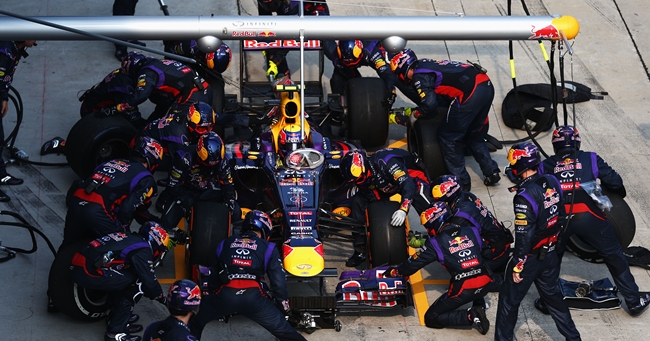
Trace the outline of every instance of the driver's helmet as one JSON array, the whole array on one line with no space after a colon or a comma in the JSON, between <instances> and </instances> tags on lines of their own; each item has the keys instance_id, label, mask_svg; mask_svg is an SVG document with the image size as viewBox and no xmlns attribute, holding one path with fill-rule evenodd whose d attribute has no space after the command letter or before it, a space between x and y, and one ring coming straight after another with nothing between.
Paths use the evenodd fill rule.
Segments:
<instances>
[{"instance_id":1,"label":"driver's helmet","mask_svg":"<svg viewBox=\"0 0 650 341\"><path fill-rule=\"evenodd\" d=\"M217 133L210 131L209 133L200 137L197 146L197 151L198 161L200 165L205 166L212 167L217 165L220 161L224 159L225 155L225 149L224 144L222 140Z\"/></svg>"},{"instance_id":2,"label":"driver's helmet","mask_svg":"<svg viewBox=\"0 0 650 341\"><path fill-rule=\"evenodd\" d=\"M571 152L575 150L579 150L581 141L580 135L578 131L575 127L568 125L564 126L561 126L554 130L552 138L552 143L555 154L560 156L566 153Z\"/></svg>"},{"instance_id":3,"label":"driver's helmet","mask_svg":"<svg viewBox=\"0 0 650 341\"><path fill-rule=\"evenodd\" d=\"M520 177L523 172L530 169L536 169L541 161L541 157L538 149L536 145L530 142L522 142L512 146L508 152L507 159L509 162L509 168L511 169L514 176Z\"/></svg>"},{"instance_id":4,"label":"driver's helmet","mask_svg":"<svg viewBox=\"0 0 650 341\"><path fill-rule=\"evenodd\" d=\"M440 176L433 180L430 185L432 191L432 195L435 200L444 202L450 205L453 205L459 197L462 191L460 180L454 175L449 174Z\"/></svg>"},{"instance_id":5,"label":"driver's helmet","mask_svg":"<svg viewBox=\"0 0 650 341\"><path fill-rule=\"evenodd\" d=\"M301 132L300 125L296 124L288 124L283 127L278 136L278 151L283 157L294 151L302 147L306 144L306 135L304 141L301 137Z\"/></svg>"},{"instance_id":6,"label":"driver's helmet","mask_svg":"<svg viewBox=\"0 0 650 341\"><path fill-rule=\"evenodd\" d=\"M344 65L350 67L356 66L362 60L363 56L363 44L361 40L340 40L337 46L337 53L339 58Z\"/></svg>"},{"instance_id":7,"label":"driver's helmet","mask_svg":"<svg viewBox=\"0 0 650 341\"><path fill-rule=\"evenodd\" d=\"M340 170L343 177L344 181L354 183L358 185L364 184L370 177L370 170L367 164L367 157L364 151L360 150L356 150L349 152L341 159L340 166Z\"/></svg>"},{"instance_id":8,"label":"driver's helmet","mask_svg":"<svg viewBox=\"0 0 650 341\"><path fill-rule=\"evenodd\" d=\"M232 54L231 50L227 44L223 43L216 51L207 53L205 55L205 60L207 67L216 71L222 73L226 71L230 63L232 58Z\"/></svg>"},{"instance_id":9,"label":"driver's helmet","mask_svg":"<svg viewBox=\"0 0 650 341\"><path fill-rule=\"evenodd\" d=\"M152 221L143 223L139 230L139 235L145 239L149 245L153 253L153 262L154 264L158 263L165 253L172 248L173 244L169 235L163 227L157 223Z\"/></svg>"},{"instance_id":10,"label":"driver's helmet","mask_svg":"<svg viewBox=\"0 0 650 341\"><path fill-rule=\"evenodd\" d=\"M201 299L201 288L194 282L187 279L182 279L174 282L169 288L166 304L171 315L183 316L191 312L197 315Z\"/></svg>"},{"instance_id":11,"label":"driver's helmet","mask_svg":"<svg viewBox=\"0 0 650 341\"><path fill-rule=\"evenodd\" d=\"M188 127L192 135L196 138L202 135L204 135L211 131L214 124L216 120L216 117L214 112L210 105L204 102L197 102L190 105L187 114L187 121Z\"/></svg>"},{"instance_id":12,"label":"driver's helmet","mask_svg":"<svg viewBox=\"0 0 650 341\"><path fill-rule=\"evenodd\" d=\"M391 69L400 80L405 82L410 83L410 79L408 79L407 75L409 70L418 60L416 55L412 50L407 48L408 49L404 49L392 57L390 61L390 65Z\"/></svg>"},{"instance_id":13,"label":"driver's helmet","mask_svg":"<svg viewBox=\"0 0 650 341\"><path fill-rule=\"evenodd\" d=\"M441 201L436 201L434 203L421 213L420 218L421 223L427 230L430 236L435 236L440 232L442 228L452 215L450 209L447 204Z\"/></svg>"},{"instance_id":14,"label":"driver's helmet","mask_svg":"<svg viewBox=\"0 0 650 341\"><path fill-rule=\"evenodd\" d=\"M135 78L139 75L140 69L144 62L151 58L151 57L146 56L139 52L135 51L130 51L126 57L122 60L121 66L124 73L130 77Z\"/></svg>"},{"instance_id":15,"label":"driver's helmet","mask_svg":"<svg viewBox=\"0 0 650 341\"><path fill-rule=\"evenodd\" d=\"M146 136L141 137L137 138L132 149L132 155L142 160L147 162L147 167L150 172L153 172L159 165L163 157L164 150L162 145L156 140L150 137Z\"/></svg>"},{"instance_id":16,"label":"driver's helmet","mask_svg":"<svg viewBox=\"0 0 650 341\"><path fill-rule=\"evenodd\" d=\"M247 231L256 231L261 233L263 239L268 240L271 234L272 226L271 218L267 214L262 211L257 210L253 210L247 213L242 223L241 232L243 233Z\"/></svg>"}]
</instances>

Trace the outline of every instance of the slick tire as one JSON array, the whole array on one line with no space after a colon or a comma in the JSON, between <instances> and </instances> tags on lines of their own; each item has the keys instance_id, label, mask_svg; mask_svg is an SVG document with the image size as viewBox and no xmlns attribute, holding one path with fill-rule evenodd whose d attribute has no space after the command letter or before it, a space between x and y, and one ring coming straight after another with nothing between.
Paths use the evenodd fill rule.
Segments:
<instances>
[{"instance_id":1,"label":"slick tire","mask_svg":"<svg viewBox=\"0 0 650 341\"><path fill-rule=\"evenodd\" d=\"M409 126L407 132L408 150L415 153L420 156L426 167L430 179L434 179L442 175L449 174L444 161L438 138L438 128L444 116L439 114L431 119L418 119L413 126Z\"/></svg>"},{"instance_id":2,"label":"slick tire","mask_svg":"<svg viewBox=\"0 0 650 341\"><path fill-rule=\"evenodd\" d=\"M395 227L390 224L392 215L399 207L399 203L392 201L380 201L369 204L367 211L368 237L367 243L368 249L368 257L371 267L375 267L385 265L396 265L401 263L408 257L408 253L405 227Z\"/></svg>"},{"instance_id":3,"label":"slick tire","mask_svg":"<svg viewBox=\"0 0 650 341\"><path fill-rule=\"evenodd\" d=\"M70 245L59 251L54 260L50 270L48 281L48 292L54 306L61 312L77 320L84 321L95 321L104 318L110 312L110 305L108 301L108 293L104 291L92 290L88 290L79 286L73 282L69 275L70 271L70 264L75 253L89 242L85 240Z\"/></svg>"},{"instance_id":4,"label":"slick tire","mask_svg":"<svg viewBox=\"0 0 650 341\"><path fill-rule=\"evenodd\" d=\"M361 77L350 79L347 84L346 95L347 109L346 120L348 140L358 140L364 148L376 148L384 146L388 139L389 128L388 115L390 109L390 105L382 104L382 100L386 97L386 86L384 81L380 78Z\"/></svg>"},{"instance_id":5,"label":"slick tire","mask_svg":"<svg viewBox=\"0 0 650 341\"><path fill-rule=\"evenodd\" d=\"M195 203L191 210L190 225L190 241L186 246L186 263L190 274L194 275L196 266L201 265L209 267L213 265L216 255L215 251L219 243L231 235L231 219L229 210L223 203L204 201L200 201Z\"/></svg>"},{"instance_id":6,"label":"slick tire","mask_svg":"<svg viewBox=\"0 0 650 341\"><path fill-rule=\"evenodd\" d=\"M613 207L606 215L614 228L618 240L623 250L627 248L635 237L636 225L633 212L623 198L619 195L614 193L610 193L603 190L603 194L607 195L612 203ZM574 235L567 241L567 250L571 252L582 260L593 263L600 263L604 262L603 258L599 255L596 249L578 236Z\"/></svg>"},{"instance_id":7,"label":"slick tire","mask_svg":"<svg viewBox=\"0 0 650 341\"><path fill-rule=\"evenodd\" d=\"M109 160L119 158L128 158L130 154L130 143L136 133L135 127L123 117L119 116L112 116L100 117L94 114L90 114L83 117L73 126L68 135L66 140L65 151L66 158L73 171L81 178L85 178L91 175L95 167L100 164Z\"/></svg>"}]
</instances>

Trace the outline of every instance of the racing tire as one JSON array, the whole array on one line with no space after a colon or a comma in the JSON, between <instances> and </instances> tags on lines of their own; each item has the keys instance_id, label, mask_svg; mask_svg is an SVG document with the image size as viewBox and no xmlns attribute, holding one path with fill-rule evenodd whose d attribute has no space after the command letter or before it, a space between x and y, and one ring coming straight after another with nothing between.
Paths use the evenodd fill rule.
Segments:
<instances>
[{"instance_id":1,"label":"racing tire","mask_svg":"<svg viewBox=\"0 0 650 341\"><path fill-rule=\"evenodd\" d=\"M623 250L627 248L635 237L636 225L634 215L629 206L621 196L617 194L607 192L603 189L603 194L607 195L612 203L612 207L610 211L606 211L606 216L611 223L615 231L616 236ZM581 259L593 263L601 263L605 261L598 253L596 249L578 236L574 234L568 239L566 249Z\"/></svg>"},{"instance_id":2,"label":"racing tire","mask_svg":"<svg viewBox=\"0 0 650 341\"><path fill-rule=\"evenodd\" d=\"M81 178L85 178L91 175L95 167L100 164L109 160L119 158L128 158L130 155L130 144L136 133L136 128L124 118L118 115L112 116L101 117L91 114L83 117L73 126L68 135L66 140L65 153L67 161L74 172Z\"/></svg>"},{"instance_id":3,"label":"racing tire","mask_svg":"<svg viewBox=\"0 0 650 341\"><path fill-rule=\"evenodd\" d=\"M53 304L58 311L62 312L68 316L81 321L95 321L103 318L107 316L110 310L110 305L108 299L108 292L96 290L88 290L76 284L69 275L70 271L70 264L75 253L88 243L88 240L83 240L69 245L59 251L54 260L51 267L48 280L48 292Z\"/></svg>"},{"instance_id":4,"label":"racing tire","mask_svg":"<svg viewBox=\"0 0 650 341\"><path fill-rule=\"evenodd\" d=\"M364 148L375 148L384 146L388 139L389 130L388 115L391 106L387 104L382 104L382 100L386 97L386 87L385 83L381 78L363 77L349 79L347 85L346 92L347 112L346 116L347 136L347 140L358 140Z\"/></svg>"},{"instance_id":5,"label":"racing tire","mask_svg":"<svg viewBox=\"0 0 650 341\"><path fill-rule=\"evenodd\" d=\"M449 172L444 161L438 138L438 129L445 116L438 114L434 118L428 119L418 119L413 125L408 127L407 134L408 150L417 154L423 160L429 176L432 180L442 175L449 174Z\"/></svg>"},{"instance_id":6,"label":"racing tire","mask_svg":"<svg viewBox=\"0 0 650 341\"><path fill-rule=\"evenodd\" d=\"M399 203L394 201L379 201L370 204L367 209L368 237L367 243L368 249L368 258L371 268L386 265L397 265L402 263L408 256L408 252L405 227L395 227L391 225L392 214L399 209Z\"/></svg>"},{"instance_id":7,"label":"racing tire","mask_svg":"<svg viewBox=\"0 0 650 341\"><path fill-rule=\"evenodd\" d=\"M189 272L194 277L196 266L201 265L208 267L212 266L216 255L215 251L219 243L231 235L231 221L229 209L222 203L206 201L199 201L194 204L191 211L190 224L190 241L186 246L186 261Z\"/></svg>"}]
</instances>

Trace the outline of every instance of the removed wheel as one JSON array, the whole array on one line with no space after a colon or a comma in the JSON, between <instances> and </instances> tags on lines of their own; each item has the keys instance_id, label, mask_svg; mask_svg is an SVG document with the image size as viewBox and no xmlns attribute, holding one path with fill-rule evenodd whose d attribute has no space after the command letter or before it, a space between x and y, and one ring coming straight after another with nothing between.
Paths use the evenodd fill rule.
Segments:
<instances>
[{"instance_id":1,"label":"removed wheel","mask_svg":"<svg viewBox=\"0 0 650 341\"><path fill-rule=\"evenodd\" d=\"M632 211L623 198L617 194L607 192L603 190L603 194L608 196L613 206L610 211L605 213L614 228L617 238L622 248L626 249L630 244L634 238L636 227L635 219ZM604 260L598 253L595 248L578 236L572 235L567 243L567 249L575 255L586 261L594 263L602 263Z\"/></svg>"},{"instance_id":2,"label":"removed wheel","mask_svg":"<svg viewBox=\"0 0 650 341\"><path fill-rule=\"evenodd\" d=\"M195 203L192 209L190 221L190 241L186 246L186 264L193 277L196 272L195 268L199 265L211 267L215 258L215 251L219 243L231 235L230 220L230 213L228 209L224 204L216 202L200 201Z\"/></svg>"},{"instance_id":3,"label":"removed wheel","mask_svg":"<svg viewBox=\"0 0 650 341\"><path fill-rule=\"evenodd\" d=\"M87 290L74 283L70 277L70 267L72 259L75 253L88 243L88 241L80 241L67 246L58 253L51 267L48 280L48 292L54 306L61 312L75 319L83 321L94 321L106 317L110 310L110 306L108 300L108 293L104 291L92 290Z\"/></svg>"},{"instance_id":4,"label":"removed wheel","mask_svg":"<svg viewBox=\"0 0 650 341\"><path fill-rule=\"evenodd\" d=\"M399 203L392 201L379 201L369 204L367 211L368 235L368 255L371 268L384 265L394 265L401 264L408 256L406 233L405 227L395 227L390 224L392 215L399 207Z\"/></svg>"},{"instance_id":5,"label":"removed wheel","mask_svg":"<svg viewBox=\"0 0 650 341\"><path fill-rule=\"evenodd\" d=\"M438 128L445 116L439 114L431 119L418 119L413 126L409 126L407 132L408 150L417 154L421 157L427 169L430 179L434 179L442 175L449 174L444 161L438 139Z\"/></svg>"},{"instance_id":6,"label":"removed wheel","mask_svg":"<svg viewBox=\"0 0 650 341\"><path fill-rule=\"evenodd\" d=\"M379 78L367 78L361 77L348 80L346 92L347 112L346 118L347 134L348 140L358 140L364 148L375 148L384 146L388 139L389 128L388 119L388 113L391 105L381 103L386 96L386 86L383 80Z\"/></svg>"},{"instance_id":7,"label":"removed wheel","mask_svg":"<svg viewBox=\"0 0 650 341\"><path fill-rule=\"evenodd\" d=\"M83 117L74 125L70 131L66 140L65 152L66 158L73 171L81 178L85 178L91 175L95 167L100 164L109 160L117 158L128 158L130 154L130 150L129 145L136 133L135 127L124 118L120 116L115 116L99 117L92 114Z\"/></svg>"}]
</instances>

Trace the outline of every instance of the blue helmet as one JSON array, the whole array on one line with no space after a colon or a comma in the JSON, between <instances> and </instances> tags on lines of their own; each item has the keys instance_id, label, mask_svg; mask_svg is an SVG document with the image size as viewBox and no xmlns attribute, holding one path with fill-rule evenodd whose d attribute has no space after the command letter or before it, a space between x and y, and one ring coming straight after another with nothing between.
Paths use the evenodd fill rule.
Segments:
<instances>
[{"instance_id":1,"label":"blue helmet","mask_svg":"<svg viewBox=\"0 0 650 341\"><path fill-rule=\"evenodd\" d=\"M164 150L161 144L156 140L150 137L146 136L141 137L137 138L132 149L132 154L137 157L147 162L147 167L150 172L152 172L157 168L161 161L163 157Z\"/></svg>"},{"instance_id":2,"label":"blue helmet","mask_svg":"<svg viewBox=\"0 0 650 341\"><path fill-rule=\"evenodd\" d=\"M214 52L210 52L205 54L205 60L207 67L216 71L222 73L226 71L230 63L232 58L232 54L231 50L228 45L224 43Z\"/></svg>"},{"instance_id":3,"label":"blue helmet","mask_svg":"<svg viewBox=\"0 0 650 341\"><path fill-rule=\"evenodd\" d=\"M581 138L577 128L569 125L565 126L561 126L554 130L552 138L552 143L555 154L558 155L580 149Z\"/></svg>"},{"instance_id":4,"label":"blue helmet","mask_svg":"<svg viewBox=\"0 0 650 341\"><path fill-rule=\"evenodd\" d=\"M191 280L185 279L174 281L174 283L169 287L166 304L171 315L178 315L183 316L191 312L195 314L198 313L201 297L201 291L199 286Z\"/></svg>"},{"instance_id":5,"label":"blue helmet","mask_svg":"<svg viewBox=\"0 0 650 341\"><path fill-rule=\"evenodd\" d=\"M224 159L225 155L225 149L224 144L221 138L215 132L211 131L208 134L201 136L197 145L197 149L198 161L201 165L208 166L216 166L220 161Z\"/></svg>"},{"instance_id":6,"label":"blue helmet","mask_svg":"<svg viewBox=\"0 0 650 341\"><path fill-rule=\"evenodd\" d=\"M522 142L512 146L508 152L507 159L509 162L509 168L511 169L514 176L520 177L523 172L530 169L534 169L541 163L541 157L537 146L530 142Z\"/></svg>"},{"instance_id":7,"label":"blue helmet","mask_svg":"<svg viewBox=\"0 0 650 341\"><path fill-rule=\"evenodd\" d=\"M390 59L390 65L391 69L400 80L406 82L411 82L407 74L411 67L418 61L417 57L414 52L410 49L406 48L401 51L395 55Z\"/></svg>"},{"instance_id":8,"label":"blue helmet","mask_svg":"<svg viewBox=\"0 0 650 341\"><path fill-rule=\"evenodd\" d=\"M349 152L341 159L339 168L345 182L352 182L360 185L365 183L369 179L370 171L368 165L367 156L363 150L354 150Z\"/></svg>"},{"instance_id":9,"label":"blue helmet","mask_svg":"<svg viewBox=\"0 0 650 341\"><path fill-rule=\"evenodd\" d=\"M246 214L245 218L242 224L241 232L252 231L260 232L263 239L268 240L271 234L272 226L271 218L265 213L261 211L257 210L253 210Z\"/></svg>"},{"instance_id":10,"label":"blue helmet","mask_svg":"<svg viewBox=\"0 0 650 341\"><path fill-rule=\"evenodd\" d=\"M452 215L450 209L447 204L441 201L435 202L425 210L421 213L420 218L421 223L427 230L430 236L434 236L439 233L446 222L450 219Z\"/></svg>"},{"instance_id":11,"label":"blue helmet","mask_svg":"<svg viewBox=\"0 0 650 341\"><path fill-rule=\"evenodd\" d=\"M340 40L337 46L337 53L339 58L344 65L349 67L357 65L362 60L363 56L363 44L361 40Z\"/></svg>"},{"instance_id":12,"label":"blue helmet","mask_svg":"<svg viewBox=\"0 0 650 341\"><path fill-rule=\"evenodd\" d=\"M164 254L172 248L174 244L171 240L170 236L162 226L157 223L152 221L148 221L141 225L140 229L138 234L146 240L150 246L153 253L153 258L154 264L158 263L160 259L164 256Z\"/></svg>"},{"instance_id":13,"label":"blue helmet","mask_svg":"<svg viewBox=\"0 0 650 341\"><path fill-rule=\"evenodd\" d=\"M433 199L444 202L450 205L454 203L459 197L462 191L461 183L459 179L454 175L449 174L440 176L434 180L430 183Z\"/></svg>"},{"instance_id":14,"label":"blue helmet","mask_svg":"<svg viewBox=\"0 0 650 341\"><path fill-rule=\"evenodd\" d=\"M146 56L139 52L135 51L130 51L124 59L121 64L123 72L128 76L133 78L137 77L144 62L152 58L147 56Z\"/></svg>"}]
</instances>

